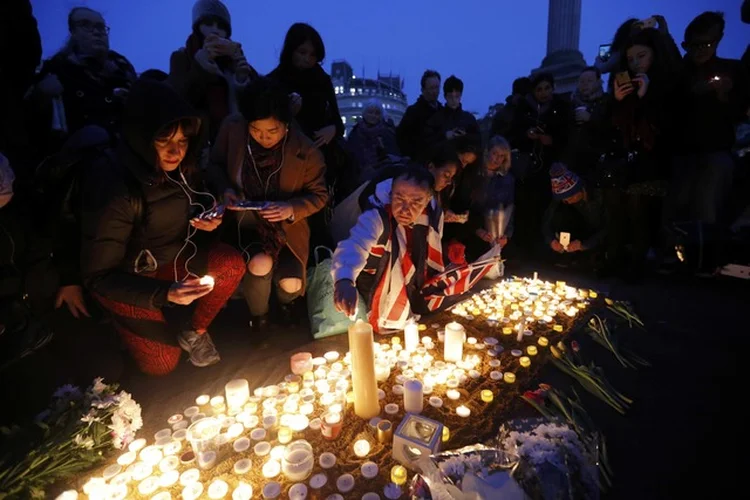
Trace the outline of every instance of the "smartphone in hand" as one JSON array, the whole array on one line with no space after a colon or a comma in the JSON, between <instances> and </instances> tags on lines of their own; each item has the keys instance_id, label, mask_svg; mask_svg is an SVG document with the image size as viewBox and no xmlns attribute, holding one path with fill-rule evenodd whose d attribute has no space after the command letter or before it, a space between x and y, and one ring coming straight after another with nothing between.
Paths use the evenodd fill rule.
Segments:
<instances>
[{"instance_id":1,"label":"smartphone in hand","mask_svg":"<svg viewBox=\"0 0 750 500\"><path fill-rule=\"evenodd\" d=\"M618 86L622 87L624 85L632 82L629 72L625 71L621 72L620 72L615 75L615 80Z\"/></svg>"},{"instance_id":2,"label":"smartphone in hand","mask_svg":"<svg viewBox=\"0 0 750 500\"><path fill-rule=\"evenodd\" d=\"M560 234L559 241L563 248L567 249L570 243L570 237L571 237L570 233L566 232L561 232Z\"/></svg>"},{"instance_id":3,"label":"smartphone in hand","mask_svg":"<svg viewBox=\"0 0 750 500\"><path fill-rule=\"evenodd\" d=\"M611 55L611 51L612 45L610 44L603 44L599 46L599 49L598 53L599 57L602 61L607 61L610 59Z\"/></svg>"}]
</instances>

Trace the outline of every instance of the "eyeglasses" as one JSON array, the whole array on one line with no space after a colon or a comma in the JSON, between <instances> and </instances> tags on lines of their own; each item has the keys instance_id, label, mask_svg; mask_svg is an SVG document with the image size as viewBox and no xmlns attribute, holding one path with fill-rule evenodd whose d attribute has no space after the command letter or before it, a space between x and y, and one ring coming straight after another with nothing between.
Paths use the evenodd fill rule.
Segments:
<instances>
[{"instance_id":1,"label":"eyeglasses","mask_svg":"<svg viewBox=\"0 0 750 500\"><path fill-rule=\"evenodd\" d=\"M102 33L109 34L111 28L102 23L96 22L92 22L88 20L84 20L73 23L73 27L78 27L90 32L97 32Z\"/></svg>"}]
</instances>

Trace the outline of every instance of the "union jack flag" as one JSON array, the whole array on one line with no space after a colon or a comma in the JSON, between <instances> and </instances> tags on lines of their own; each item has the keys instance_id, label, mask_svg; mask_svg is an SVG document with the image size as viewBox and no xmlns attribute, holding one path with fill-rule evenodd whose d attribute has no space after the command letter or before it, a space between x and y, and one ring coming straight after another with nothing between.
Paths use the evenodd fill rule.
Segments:
<instances>
[{"instance_id":1,"label":"union jack flag","mask_svg":"<svg viewBox=\"0 0 750 500\"><path fill-rule=\"evenodd\" d=\"M503 261L498 253L471 263L453 268L435 277L425 284L422 292L429 311L437 311L444 305L448 297L459 296L469 291L475 286L496 266Z\"/></svg>"}]
</instances>

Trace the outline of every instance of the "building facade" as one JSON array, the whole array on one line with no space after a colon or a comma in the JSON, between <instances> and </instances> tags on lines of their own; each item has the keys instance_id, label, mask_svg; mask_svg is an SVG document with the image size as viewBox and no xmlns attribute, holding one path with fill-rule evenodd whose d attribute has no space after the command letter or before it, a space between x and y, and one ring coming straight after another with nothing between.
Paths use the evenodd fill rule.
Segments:
<instances>
[{"instance_id":1,"label":"building facade","mask_svg":"<svg viewBox=\"0 0 750 500\"><path fill-rule=\"evenodd\" d=\"M406 95L403 91L404 81L398 76L385 76L378 74L376 79L356 77L350 64L345 61L334 61L331 68L331 76L340 112L344 123L347 136L357 122L362 119L362 114L369 101L375 99L379 101L383 109L385 118L393 121L394 125L398 125L407 108L407 100Z\"/></svg>"}]
</instances>

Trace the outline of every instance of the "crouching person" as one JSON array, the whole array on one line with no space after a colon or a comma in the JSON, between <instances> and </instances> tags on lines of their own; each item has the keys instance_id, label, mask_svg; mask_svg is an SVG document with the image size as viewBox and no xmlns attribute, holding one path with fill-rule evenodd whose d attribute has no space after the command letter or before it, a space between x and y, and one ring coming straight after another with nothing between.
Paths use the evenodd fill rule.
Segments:
<instances>
[{"instance_id":1,"label":"crouching person","mask_svg":"<svg viewBox=\"0 0 750 500\"><path fill-rule=\"evenodd\" d=\"M370 322L378 333L402 327L412 312L423 313L425 308L421 291L429 278L443 271L443 260L441 247L442 227L442 211L434 200L434 178L428 170L418 165L410 165L394 177L391 191L386 204L372 208L362 213L347 239L340 242L334 254L332 268L334 287L334 300L338 310L350 316L358 309L358 291L367 303L359 307L368 307Z\"/></svg>"},{"instance_id":2,"label":"crouching person","mask_svg":"<svg viewBox=\"0 0 750 500\"><path fill-rule=\"evenodd\" d=\"M581 179L573 172L569 170L561 163L555 163L550 170L551 184L553 199L546 211L543 221L542 231L545 242L552 250L558 254L584 252L597 249L605 241L607 217L600 197L586 189Z\"/></svg>"},{"instance_id":3,"label":"crouching person","mask_svg":"<svg viewBox=\"0 0 750 500\"><path fill-rule=\"evenodd\" d=\"M207 331L213 320L232 294L244 274L244 263L239 253L229 246L213 242L208 234L221 224L221 212L213 195L207 191L196 168L197 158L202 146L203 126L196 112L167 85L153 81L140 80L134 84L125 107L122 140L113 168L99 170L88 178L84 188L90 204L83 211L81 265L83 281L103 307L112 313L115 327L141 370L147 374L164 375L175 369L180 359L181 348L187 351L193 364L201 368L221 360ZM167 322L163 311L170 305L188 305L194 302L195 306L190 325L183 327Z\"/></svg>"}]
</instances>

